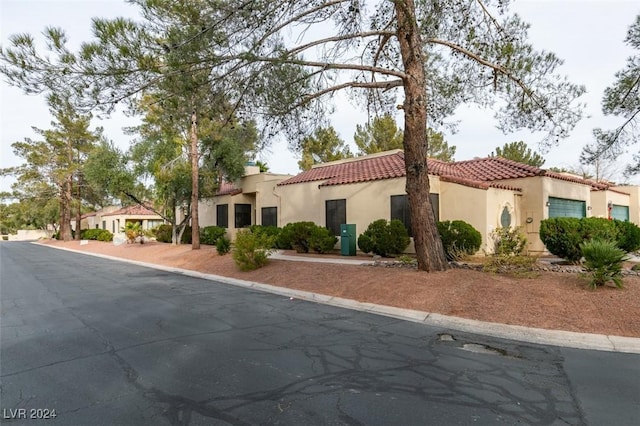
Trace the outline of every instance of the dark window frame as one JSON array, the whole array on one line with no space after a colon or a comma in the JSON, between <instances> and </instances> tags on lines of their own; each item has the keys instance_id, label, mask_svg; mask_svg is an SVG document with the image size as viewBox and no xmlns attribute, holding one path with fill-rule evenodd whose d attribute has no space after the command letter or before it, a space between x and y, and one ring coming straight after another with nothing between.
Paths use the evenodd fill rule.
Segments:
<instances>
[{"instance_id":1,"label":"dark window frame","mask_svg":"<svg viewBox=\"0 0 640 426\"><path fill-rule=\"evenodd\" d=\"M341 229L340 224L346 224L346 199L335 199L333 200L325 200L325 220L326 228L333 234L331 235L340 236Z\"/></svg>"},{"instance_id":2,"label":"dark window frame","mask_svg":"<svg viewBox=\"0 0 640 426\"><path fill-rule=\"evenodd\" d=\"M408 197L408 194L390 195L390 220L396 219L401 221L407 229L409 236L413 238L412 226L410 216ZM435 193L430 193L429 195L435 220L439 222L439 194Z\"/></svg>"},{"instance_id":3,"label":"dark window frame","mask_svg":"<svg viewBox=\"0 0 640 426\"><path fill-rule=\"evenodd\" d=\"M252 210L252 205L245 203L234 203L234 227L237 229L250 227L252 224L251 216Z\"/></svg>"},{"instance_id":4,"label":"dark window frame","mask_svg":"<svg viewBox=\"0 0 640 426\"><path fill-rule=\"evenodd\" d=\"M261 222L262 226L278 226L277 219L277 207L261 207Z\"/></svg>"},{"instance_id":5,"label":"dark window frame","mask_svg":"<svg viewBox=\"0 0 640 426\"><path fill-rule=\"evenodd\" d=\"M228 204L220 204L216 205L216 225L219 227L228 228Z\"/></svg>"}]
</instances>

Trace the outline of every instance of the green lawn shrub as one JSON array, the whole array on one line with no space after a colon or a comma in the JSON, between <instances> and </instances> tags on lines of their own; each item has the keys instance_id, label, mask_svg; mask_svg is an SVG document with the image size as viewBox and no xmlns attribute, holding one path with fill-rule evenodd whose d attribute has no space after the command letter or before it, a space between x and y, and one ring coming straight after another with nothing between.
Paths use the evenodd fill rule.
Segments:
<instances>
[{"instance_id":1,"label":"green lawn shrub","mask_svg":"<svg viewBox=\"0 0 640 426\"><path fill-rule=\"evenodd\" d=\"M275 244L277 248L288 249L293 249L300 253L307 253L311 250L321 253L325 253L333 249L337 241L336 237L330 234L329 230L323 227L317 225L313 222L305 221L286 224L275 239Z\"/></svg>"},{"instance_id":2,"label":"green lawn shrub","mask_svg":"<svg viewBox=\"0 0 640 426\"><path fill-rule=\"evenodd\" d=\"M215 226L207 226L200 229L200 243L208 245L215 245L219 238L223 237L226 233L226 228Z\"/></svg>"},{"instance_id":3,"label":"green lawn shrub","mask_svg":"<svg viewBox=\"0 0 640 426\"><path fill-rule=\"evenodd\" d=\"M279 247L280 236L282 229L275 226L251 225L249 229L250 229L253 234L260 235L266 235L274 238L274 244L273 248L286 249L291 249L291 247Z\"/></svg>"},{"instance_id":4,"label":"green lawn shrub","mask_svg":"<svg viewBox=\"0 0 640 426\"><path fill-rule=\"evenodd\" d=\"M357 242L360 250L366 253L373 253L380 256L387 257L394 254L400 254L406 249L410 242L410 238L405 226L398 220L388 221L384 219L378 219L368 225L367 229L358 238Z\"/></svg>"},{"instance_id":5,"label":"green lawn shrub","mask_svg":"<svg viewBox=\"0 0 640 426\"><path fill-rule=\"evenodd\" d=\"M618 230L618 238L617 243L618 247L628 253L634 252L640 250L640 227L631 222L626 221L614 220L613 222Z\"/></svg>"},{"instance_id":6,"label":"green lawn shrub","mask_svg":"<svg viewBox=\"0 0 640 426\"><path fill-rule=\"evenodd\" d=\"M602 286L609 282L613 282L618 288L623 288L622 273L623 263L627 258L625 251L617 247L616 243L611 241L596 239L592 239L579 245L585 259L584 266L587 271L589 278L589 286L594 289L599 286Z\"/></svg>"},{"instance_id":7,"label":"green lawn shrub","mask_svg":"<svg viewBox=\"0 0 640 426\"><path fill-rule=\"evenodd\" d=\"M172 224L162 224L157 227L153 230L153 234L158 242L171 243L172 241ZM182 237L181 244L190 244L192 236L191 235L191 227L187 226L184 232Z\"/></svg>"},{"instance_id":8,"label":"green lawn shrub","mask_svg":"<svg viewBox=\"0 0 640 426\"><path fill-rule=\"evenodd\" d=\"M316 226L311 232L309 239L309 248L314 251L318 253L326 253L331 252L334 248L338 240L336 236L332 235L328 229L324 227Z\"/></svg>"},{"instance_id":9,"label":"green lawn shrub","mask_svg":"<svg viewBox=\"0 0 640 426\"><path fill-rule=\"evenodd\" d=\"M155 237L158 242L171 243L172 241L172 225L168 224L161 224L153 230Z\"/></svg>"},{"instance_id":10,"label":"green lawn shrub","mask_svg":"<svg viewBox=\"0 0 640 426\"><path fill-rule=\"evenodd\" d=\"M81 231L81 239L86 240L94 240L107 242L111 242L113 239L113 235L110 231L103 229L86 229Z\"/></svg>"},{"instance_id":11,"label":"green lawn shrub","mask_svg":"<svg viewBox=\"0 0 640 426\"><path fill-rule=\"evenodd\" d=\"M481 246L482 240L481 233L470 224L461 220L454 220L452 221L446 221L438 222L437 226L441 237L445 253L449 260L453 260L463 255L471 255L477 252Z\"/></svg>"},{"instance_id":12,"label":"green lawn shrub","mask_svg":"<svg viewBox=\"0 0 640 426\"><path fill-rule=\"evenodd\" d=\"M542 220L540 227L540 237L549 252L564 259L575 263L579 262L583 255L580 245L590 240L604 240L612 242L625 252L632 251L636 247L640 247L640 231L635 225L620 221L594 217L584 218L574 218L559 217Z\"/></svg>"},{"instance_id":13,"label":"green lawn shrub","mask_svg":"<svg viewBox=\"0 0 640 426\"><path fill-rule=\"evenodd\" d=\"M216 249L218 254L221 255L225 255L229 253L231 249L231 240L225 236L223 234L216 242Z\"/></svg>"},{"instance_id":14,"label":"green lawn shrub","mask_svg":"<svg viewBox=\"0 0 640 426\"><path fill-rule=\"evenodd\" d=\"M273 238L264 234L260 235L254 234L248 229L242 229L236 235L235 246L232 255L235 262L242 271L248 271L257 269L265 266L268 262L268 256L274 243Z\"/></svg>"}]
</instances>

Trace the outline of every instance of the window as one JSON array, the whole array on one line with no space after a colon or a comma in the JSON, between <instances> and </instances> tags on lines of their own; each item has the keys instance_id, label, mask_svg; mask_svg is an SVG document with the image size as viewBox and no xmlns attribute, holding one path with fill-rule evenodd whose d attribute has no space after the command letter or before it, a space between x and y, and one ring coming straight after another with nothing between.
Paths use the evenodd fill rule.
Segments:
<instances>
[{"instance_id":1,"label":"window","mask_svg":"<svg viewBox=\"0 0 640 426\"><path fill-rule=\"evenodd\" d=\"M103 220L102 223L102 229L105 230L106 230L106 221Z\"/></svg>"},{"instance_id":2,"label":"window","mask_svg":"<svg viewBox=\"0 0 640 426\"><path fill-rule=\"evenodd\" d=\"M511 214L507 206L505 206L502 211L500 219L500 221L502 228L510 228L512 219Z\"/></svg>"},{"instance_id":3,"label":"window","mask_svg":"<svg viewBox=\"0 0 640 426\"><path fill-rule=\"evenodd\" d=\"M217 226L225 228L228 228L228 204L220 204L216 206L216 222Z\"/></svg>"},{"instance_id":4,"label":"window","mask_svg":"<svg viewBox=\"0 0 640 426\"><path fill-rule=\"evenodd\" d=\"M261 224L264 226L277 226L277 207L263 207L261 210Z\"/></svg>"},{"instance_id":5,"label":"window","mask_svg":"<svg viewBox=\"0 0 640 426\"><path fill-rule=\"evenodd\" d=\"M115 225L115 221L112 221L112 233L116 234L114 233L116 233Z\"/></svg>"},{"instance_id":6,"label":"window","mask_svg":"<svg viewBox=\"0 0 640 426\"><path fill-rule=\"evenodd\" d=\"M399 220L404 224L407 229L409 236L413 236L409 210L408 196L405 194L403 195L397 195L391 196L391 212L390 216L391 220ZM439 194L431 193L430 198L434 215L436 221L439 221Z\"/></svg>"},{"instance_id":7,"label":"window","mask_svg":"<svg viewBox=\"0 0 640 426\"><path fill-rule=\"evenodd\" d=\"M152 219L147 221L147 229L153 229L158 227L164 223L164 221L162 220Z\"/></svg>"},{"instance_id":8,"label":"window","mask_svg":"<svg viewBox=\"0 0 640 426\"><path fill-rule=\"evenodd\" d=\"M332 235L339 236L340 234L340 224L346 224L346 199L340 199L336 200L326 200L326 227L331 231Z\"/></svg>"},{"instance_id":9,"label":"window","mask_svg":"<svg viewBox=\"0 0 640 426\"><path fill-rule=\"evenodd\" d=\"M391 214L390 216L391 220L399 220L404 224L407 229L409 236L413 236L412 231L411 222L409 213L408 196L406 195L395 195L391 197Z\"/></svg>"},{"instance_id":10,"label":"window","mask_svg":"<svg viewBox=\"0 0 640 426\"><path fill-rule=\"evenodd\" d=\"M235 212L235 228L243 228L251 226L251 204L234 204Z\"/></svg>"}]
</instances>

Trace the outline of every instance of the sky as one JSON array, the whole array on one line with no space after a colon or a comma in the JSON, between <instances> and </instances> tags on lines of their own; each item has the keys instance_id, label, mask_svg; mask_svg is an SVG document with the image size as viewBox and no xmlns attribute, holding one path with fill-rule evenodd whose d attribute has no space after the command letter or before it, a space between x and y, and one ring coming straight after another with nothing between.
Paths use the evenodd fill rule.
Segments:
<instances>
[{"instance_id":1,"label":"sky","mask_svg":"<svg viewBox=\"0 0 640 426\"><path fill-rule=\"evenodd\" d=\"M619 0L515 0L511 9L530 24L529 38L535 48L554 52L566 62L557 71L568 76L572 82L585 85L588 91L580 100L587 104L586 116L573 131L570 137L543 154L546 161L542 168L555 167L576 168L582 147L592 142L592 128L615 128L622 120L618 118L602 116L600 105L604 89L613 83L615 73L625 66L626 59L634 53L624 42L627 30L640 11L640 2ZM61 27L66 31L72 48L91 38L91 17L137 16L136 9L121 0L0 0L0 44L7 47L10 34L29 33L42 42L41 32L47 26ZM25 95L17 88L11 87L3 79L0 83L0 168L19 165L22 161L13 155L11 148L13 142L38 136L32 131L32 126L42 129L50 128L51 118L44 96ZM466 160L486 156L506 143L522 140L535 150L542 136L523 131L506 135L496 128L493 112L472 106L461 106L450 120L458 122L458 131L454 134L444 132L448 144L457 146L455 160ZM342 138L356 151L353 139L356 125L366 123L366 114L353 106L342 96L338 96L336 112L330 121ZM278 142L259 154L258 159L266 162L272 172L295 174L299 172L296 154L288 150L284 142ZM94 121L92 125L104 127L106 136L123 149L128 147L133 136L125 135L121 128L137 124L135 120L116 113L109 120ZM10 191L10 179L0 177L0 191ZM639 146L632 146L625 159L638 152ZM640 177L632 177L631 183L640 184ZM402 127L402 118L398 116L397 123ZM624 168L621 160L619 169Z\"/></svg>"}]
</instances>

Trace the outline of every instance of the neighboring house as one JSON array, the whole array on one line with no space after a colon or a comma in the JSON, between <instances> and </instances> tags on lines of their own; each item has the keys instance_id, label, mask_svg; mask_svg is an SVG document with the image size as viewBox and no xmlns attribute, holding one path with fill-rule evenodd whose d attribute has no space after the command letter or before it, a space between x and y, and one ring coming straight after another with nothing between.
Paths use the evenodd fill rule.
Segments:
<instances>
[{"instance_id":1,"label":"neighboring house","mask_svg":"<svg viewBox=\"0 0 640 426\"><path fill-rule=\"evenodd\" d=\"M111 213L121 208L118 206L109 206L101 209L97 211L93 212L86 213L81 216L81 229L97 229L101 228L102 222L102 215ZM71 223L73 231L75 231L75 221L73 217Z\"/></svg>"},{"instance_id":2,"label":"neighboring house","mask_svg":"<svg viewBox=\"0 0 640 426\"><path fill-rule=\"evenodd\" d=\"M341 224L355 224L357 235L361 234L370 223L378 219L399 219L411 231L406 187L404 156L403 150L394 150L360 157L345 159L318 165L295 176L264 173L248 168L246 175L237 182L223 184L215 198L201 201L199 210L201 226L216 225L229 229L229 238L234 238L237 229L256 224L282 226L292 222L309 221L325 226L339 237ZM521 226L527 235L529 253L541 253L546 250L539 237L540 220L560 216L582 217L591 216L623 219L640 225L640 190L636 187L618 187L583 179L577 176L553 172L498 157L492 157L449 163L428 158L431 199L436 220L465 220L482 234L481 253L493 251L492 233L496 228ZM407 251L413 251L412 244Z\"/></svg>"},{"instance_id":3,"label":"neighboring house","mask_svg":"<svg viewBox=\"0 0 640 426\"><path fill-rule=\"evenodd\" d=\"M148 208L140 205L133 205L125 207L112 206L106 207L100 210L82 215L81 224L81 229L104 229L108 230L114 234L123 236L125 234L121 230L127 222L140 222L143 230L150 230L164 223L164 219ZM72 220L72 229L75 229L75 221Z\"/></svg>"},{"instance_id":4,"label":"neighboring house","mask_svg":"<svg viewBox=\"0 0 640 426\"><path fill-rule=\"evenodd\" d=\"M277 174L268 172L260 173L258 166L249 165L245 167L245 175L233 183L223 183L214 197L206 200L200 200L198 210L200 227L211 226L218 226L226 228L228 237L234 239L238 229L246 228L254 224L282 226L279 214L281 201L274 192L278 183L293 176L286 174ZM178 212L178 217L182 216L182 212Z\"/></svg>"},{"instance_id":5,"label":"neighboring house","mask_svg":"<svg viewBox=\"0 0 640 426\"><path fill-rule=\"evenodd\" d=\"M108 230L115 235L125 236L123 229L127 223L141 223L142 230L146 231L157 227L165 222L163 218L149 208L141 205L136 204L118 209L114 211L101 215L101 222L99 228Z\"/></svg>"}]
</instances>

